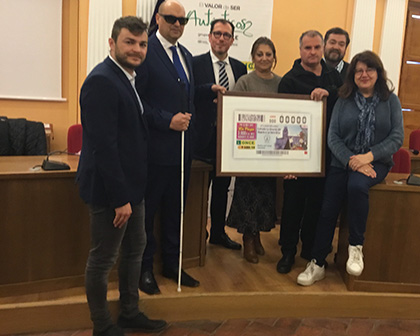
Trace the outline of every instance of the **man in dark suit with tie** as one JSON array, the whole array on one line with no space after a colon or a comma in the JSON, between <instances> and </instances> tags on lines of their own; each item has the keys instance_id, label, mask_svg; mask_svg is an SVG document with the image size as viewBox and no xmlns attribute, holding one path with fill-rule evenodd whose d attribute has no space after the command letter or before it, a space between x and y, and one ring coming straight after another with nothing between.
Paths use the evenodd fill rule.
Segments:
<instances>
[{"instance_id":1,"label":"man in dark suit with tie","mask_svg":"<svg viewBox=\"0 0 420 336\"><path fill-rule=\"evenodd\" d=\"M149 173L145 199L147 243L143 259L141 279L139 285L141 290L149 294L156 294L160 293L153 271L153 260L156 249L156 241L154 235L154 219L156 212L160 207L161 239L161 245L163 268L162 275L177 282L178 277L180 238L181 188L181 133L185 131L184 160L185 181L184 186L184 196L187 189L192 161L190 131L189 127L193 114L194 82L192 74L192 56L186 48L177 42L182 35L184 27L188 20L185 16L185 9L180 3L174 0L167 0L160 5L156 18L159 30L149 38L148 58L137 70L136 86L143 101L150 132L148 164L149 162ZM181 285L192 287L198 287L200 283L182 270Z\"/></svg>"},{"instance_id":2,"label":"man in dark suit with tie","mask_svg":"<svg viewBox=\"0 0 420 336\"><path fill-rule=\"evenodd\" d=\"M228 189L231 181L231 177L215 177L216 151L216 125L217 109L216 98L219 91L223 93L233 88L238 78L247 73L246 66L241 62L228 56L228 51L234 40L234 24L224 19L217 19L212 21L209 36L211 51L193 58L194 77L196 88L195 101L196 115L195 119L194 158L213 164L213 169L210 175L210 182L212 181L210 208L211 222L210 243L220 245L230 249L239 250L241 245L231 240L225 232L225 224L228 194Z\"/></svg>"},{"instance_id":3,"label":"man in dark suit with tie","mask_svg":"<svg viewBox=\"0 0 420 336\"><path fill-rule=\"evenodd\" d=\"M83 84L80 95L81 117L83 129L83 142L77 175L81 198L88 204L90 213L91 247L87 263L85 283L88 303L94 327L93 336L124 336L123 329L151 332L162 330L166 326L166 322L161 320L149 320L138 308L139 296L137 286L140 276L142 256L147 241L144 226L144 197L147 168L146 163L148 134L141 101L134 87L135 68L143 62L146 56L148 39L145 23L138 17L124 17L115 21L109 41L110 56L92 70ZM117 325L113 324L107 302L107 293L108 275L118 256L120 248L119 282L121 310Z\"/></svg>"}]
</instances>

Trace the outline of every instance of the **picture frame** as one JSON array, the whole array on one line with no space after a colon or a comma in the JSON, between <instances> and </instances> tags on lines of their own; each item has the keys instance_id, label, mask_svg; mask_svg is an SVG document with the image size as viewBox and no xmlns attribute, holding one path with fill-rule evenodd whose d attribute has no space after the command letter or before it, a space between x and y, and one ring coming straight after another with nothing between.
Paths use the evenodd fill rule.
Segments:
<instances>
[{"instance_id":1,"label":"picture frame","mask_svg":"<svg viewBox=\"0 0 420 336\"><path fill-rule=\"evenodd\" d=\"M297 177L325 177L326 120L326 97L321 101L313 101L308 95L238 92L227 92L223 94L218 94L216 175L221 176L280 176L293 175Z\"/></svg>"}]
</instances>

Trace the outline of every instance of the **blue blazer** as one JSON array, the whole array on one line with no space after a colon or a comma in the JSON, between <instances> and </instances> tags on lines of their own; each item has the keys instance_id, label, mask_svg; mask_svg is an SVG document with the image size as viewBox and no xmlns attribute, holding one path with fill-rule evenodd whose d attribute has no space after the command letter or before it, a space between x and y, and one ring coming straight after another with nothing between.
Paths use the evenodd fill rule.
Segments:
<instances>
[{"instance_id":1,"label":"blue blazer","mask_svg":"<svg viewBox=\"0 0 420 336\"><path fill-rule=\"evenodd\" d=\"M83 142L76 180L78 181L81 199L92 205L109 206L113 208L119 207L129 202L133 205L139 204L143 200L145 191L147 170L146 160L147 156L147 141L148 135L146 123L133 87L127 77L117 65L108 57L101 63L97 65L87 77L82 87L80 96L81 118L83 129Z\"/></svg>"},{"instance_id":2,"label":"blue blazer","mask_svg":"<svg viewBox=\"0 0 420 336\"><path fill-rule=\"evenodd\" d=\"M182 84L174 65L154 33L149 39L147 56L145 61L137 68L136 86L145 108L145 115L148 122L150 135L149 142L149 164L180 166L181 132L171 130L169 127L172 117L179 112L188 112L194 114L194 106L193 102L194 92L194 81L192 67L192 55L185 47L179 45L180 50L186 63L190 81L189 92L187 93L183 83ZM185 132L185 161L191 160L191 129L193 126L193 119L190 125L189 130Z\"/></svg>"},{"instance_id":3,"label":"blue blazer","mask_svg":"<svg viewBox=\"0 0 420 336\"><path fill-rule=\"evenodd\" d=\"M206 53L193 58L194 79L196 87L195 102L196 115L194 133L194 157L211 163L215 163L216 153L216 131L217 105L213 102L217 95L211 90L211 86L216 83L210 51ZM243 75L247 74L247 68L243 63L233 58L228 57L233 71L235 82Z\"/></svg>"}]
</instances>

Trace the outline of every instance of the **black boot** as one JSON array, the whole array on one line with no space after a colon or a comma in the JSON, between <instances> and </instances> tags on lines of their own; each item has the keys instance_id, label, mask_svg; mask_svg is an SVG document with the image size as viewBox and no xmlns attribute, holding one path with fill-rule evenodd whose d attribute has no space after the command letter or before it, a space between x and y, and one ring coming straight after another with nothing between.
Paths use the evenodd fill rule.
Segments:
<instances>
[{"instance_id":1,"label":"black boot","mask_svg":"<svg viewBox=\"0 0 420 336\"><path fill-rule=\"evenodd\" d=\"M139 289L147 294L152 295L161 293L157 283L151 270L149 270L141 273L140 281L139 285Z\"/></svg>"},{"instance_id":2,"label":"black boot","mask_svg":"<svg viewBox=\"0 0 420 336\"><path fill-rule=\"evenodd\" d=\"M285 253L278 263L277 266L277 272L281 273L282 274L286 274L290 272L295 260L295 255L290 253Z\"/></svg>"}]
</instances>

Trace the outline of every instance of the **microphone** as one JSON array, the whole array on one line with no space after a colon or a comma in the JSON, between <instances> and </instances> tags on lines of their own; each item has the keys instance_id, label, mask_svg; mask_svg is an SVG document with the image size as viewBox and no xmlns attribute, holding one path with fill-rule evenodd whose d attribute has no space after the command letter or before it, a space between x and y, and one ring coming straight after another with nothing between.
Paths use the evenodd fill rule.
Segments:
<instances>
[{"instance_id":1,"label":"microphone","mask_svg":"<svg viewBox=\"0 0 420 336\"><path fill-rule=\"evenodd\" d=\"M43 161L42 165L42 169L46 171L63 170L70 170L70 166L66 163L65 162L49 160L50 155L65 153L61 151L54 151L49 153L48 153L46 158Z\"/></svg>"},{"instance_id":2,"label":"microphone","mask_svg":"<svg viewBox=\"0 0 420 336\"><path fill-rule=\"evenodd\" d=\"M415 149L410 149L408 150L414 154L414 155L418 155L419 154L419 150Z\"/></svg>"}]
</instances>

